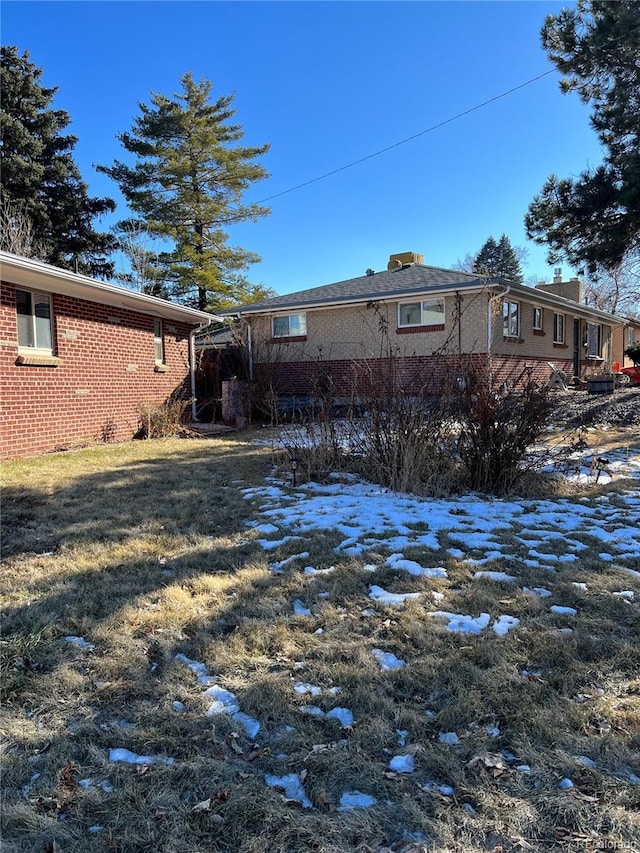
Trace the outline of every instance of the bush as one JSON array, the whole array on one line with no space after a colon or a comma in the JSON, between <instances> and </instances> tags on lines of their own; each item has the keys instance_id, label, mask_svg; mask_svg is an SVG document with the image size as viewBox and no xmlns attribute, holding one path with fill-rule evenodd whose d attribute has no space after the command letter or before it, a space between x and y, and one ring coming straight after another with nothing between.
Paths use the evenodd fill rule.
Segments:
<instances>
[{"instance_id":1,"label":"bush","mask_svg":"<svg viewBox=\"0 0 640 853\"><path fill-rule=\"evenodd\" d=\"M624 350L624 354L631 359L636 367L640 366L640 340L631 346Z\"/></svg>"},{"instance_id":2,"label":"bush","mask_svg":"<svg viewBox=\"0 0 640 853\"><path fill-rule=\"evenodd\" d=\"M493 390L490 375L476 377L471 391L465 392L459 416L460 428L457 443L457 453L466 472L466 483L471 489L496 494L511 492L522 480L526 473L537 465L537 459L529 454L532 445L538 440L548 424L552 408L548 388L535 384L527 373L523 373L507 388L498 393Z\"/></svg>"},{"instance_id":3,"label":"bush","mask_svg":"<svg viewBox=\"0 0 640 853\"><path fill-rule=\"evenodd\" d=\"M144 403L139 406L139 427L136 437L142 439L162 438L175 435L185 430L183 425L184 417L189 405L189 401L181 400L170 400L159 406L154 406Z\"/></svg>"}]
</instances>

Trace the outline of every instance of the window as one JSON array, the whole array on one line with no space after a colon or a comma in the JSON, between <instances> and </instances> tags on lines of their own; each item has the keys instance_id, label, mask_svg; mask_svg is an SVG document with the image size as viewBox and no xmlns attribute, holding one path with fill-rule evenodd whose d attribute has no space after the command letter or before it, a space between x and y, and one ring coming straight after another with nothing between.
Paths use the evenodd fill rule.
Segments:
<instances>
[{"instance_id":1,"label":"window","mask_svg":"<svg viewBox=\"0 0 640 853\"><path fill-rule=\"evenodd\" d=\"M300 313L274 317L272 321L272 337L292 337L305 336L307 332L306 313Z\"/></svg>"},{"instance_id":2,"label":"window","mask_svg":"<svg viewBox=\"0 0 640 853\"><path fill-rule=\"evenodd\" d=\"M162 320L155 318L154 321L154 356L156 364L164 364L164 346L163 335Z\"/></svg>"},{"instance_id":3,"label":"window","mask_svg":"<svg viewBox=\"0 0 640 853\"><path fill-rule=\"evenodd\" d=\"M445 319L445 304L444 299L433 299L408 303L400 303L398 307L398 327L417 326L439 326L444 325Z\"/></svg>"},{"instance_id":4,"label":"window","mask_svg":"<svg viewBox=\"0 0 640 853\"><path fill-rule=\"evenodd\" d=\"M534 331L543 331L543 309L540 307L534 307L533 312L533 327Z\"/></svg>"},{"instance_id":5,"label":"window","mask_svg":"<svg viewBox=\"0 0 640 853\"><path fill-rule=\"evenodd\" d=\"M602 340L602 329L601 324L587 323L586 332L587 358L601 358Z\"/></svg>"},{"instance_id":6,"label":"window","mask_svg":"<svg viewBox=\"0 0 640 853\"><path fill-rule=\"evenodd\" d=\"M519 303L505 301L503 304L503 337L519 337L520 329L520 320Z\"/></svg>"},{"instance_id":7,"label":"window","mask_svg":"<svg viewBox=\"0 0 640 853\"><path fill-rule=\"evenodd\" d=\"M28 291L16 290L16 300L18 335L18 347L38 350L51 354L52 348L51 299L48 295Z\"/></svg>"},{"instance_id":8,"label":"window","mask_svg":"<svg viewBox=\"0 0 640 853\"><path fill-rule=\"evenodd\" d=\"M631 348L634 344L634 331L633 327L628 327L626 331L627 333L627 341L626 346Z\"/></svg>"},{"instance_id":9,"label":"window","mask_svg":"<svg viewBox=\"0 0 640 853\"><path fill-rule=\"evenodd\" d=\"M565 343L565 314L554 314L554 334L553 341L554 343L563 344Z\"/></svg>"}]
</instances>

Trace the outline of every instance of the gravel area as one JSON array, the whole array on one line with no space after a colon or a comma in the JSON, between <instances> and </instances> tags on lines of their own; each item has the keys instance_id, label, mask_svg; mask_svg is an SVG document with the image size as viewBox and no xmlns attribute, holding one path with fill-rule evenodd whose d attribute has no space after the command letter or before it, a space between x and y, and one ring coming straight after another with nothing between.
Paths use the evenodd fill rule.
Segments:
<instances>
[{"instance_id":1,"label":"gravel area","mask_svg":"<svg viewBox=\"0 0 640 853\"><path fill-rule=\"evenodd\" d=\"M640 386L629 389L616 389L613 394L589 394L583 390L571 390L564 392L551 392L554 405L554 410L551 422L559 426L607 426L613 428L635 428L640 438Z\"/></svg>"}]
</instances>

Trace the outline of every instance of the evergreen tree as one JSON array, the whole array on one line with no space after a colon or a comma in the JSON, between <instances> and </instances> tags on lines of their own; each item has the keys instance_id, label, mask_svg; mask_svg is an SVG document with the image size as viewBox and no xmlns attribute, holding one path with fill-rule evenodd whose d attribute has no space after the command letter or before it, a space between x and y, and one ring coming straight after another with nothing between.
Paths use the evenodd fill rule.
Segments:
<instances>
[{"instance_id":1,"label":"evergreen tree","mask_svg":"<svg viewBox=\"0 0 640 853\"><path fill-rule=\"evenodd\" d=\"M487 240L474 259L473 271L482 274L522 284L523 276L517 253L506 234L503 234L498 243L491 235Z\"/></svg>"},{"instance_id":2,"label":"evergreen tree","mask_svg":"<svg viewBox=\"0 0 640 853\"><path fill-rule=\"evenodd\" d=\"M252 184L267 177L267 171L256 161L270 146L244 147L238 144L243 135L241 125L228 123L236 111L231 107L233 96L223 96L210 103L212 84L205 79L198 82L188 73L181 78L182 92L171 97L152 93L150 106L140 104L140 115L134 120L132 131L118 136L125 149L137 159L133 167L116 160L112 166L98 168L117 182L132 211L137 215L150 235L164 239L169 248L158 255L157 261L163 267L165 280L176 298L202 309L214 309L242 298L242 289L249 287L241 272L260 259L255 253L227 245L226 224L257 219L270 211L255 203L243 204L242 194Z\"/></svg>"},{"instance_id":3,"label":"evergreen tree","mask_svg":"<svg viewBox=\"0 0 640 853\"><path fill-rule=\"evenodd\" d=\"M57 89L43 87L40 82L42 70L30 62L28 51L21 56L15 46L1 48L0 88L2 93L0 108L1 140L0 151L0 203L4 211L8 206L17 211L29 222L34 242L40 247L39 253L44 261L66 268L72 268L77 261L81 270L95 276L110 276L114 266L106 258L116 245L112 236L94 231L92 224L94 218L115 209L115 203L109 198L89 198L87 185L83 182L72 155L77 138L61 133L70 123L70 117L65 111L52 109L51 104Z\"/></svg>"},{"instance_id":4,"label":"evergreen tree","mask_svg":"<svg viewBox=\"0 0 640 853\"><path fill-rule=\"evenodd\" d=\"M530 206L525 221L528 237L549 246L549 262L553 263L564 257L575 266L586 265L591 272L600 267L615 269L640 246L640 61L640 4L635 0L580 0L575 7L562 9L559 15L549 15L542 30L542 43L550 58L564 76L560 83L563 92L577 92L582 101L592 107L591 124L598 135L605 151L604 163L596 168L586 170L577 178L560 179L554 175L550 176Z\"/></svg>"}]
</instances>

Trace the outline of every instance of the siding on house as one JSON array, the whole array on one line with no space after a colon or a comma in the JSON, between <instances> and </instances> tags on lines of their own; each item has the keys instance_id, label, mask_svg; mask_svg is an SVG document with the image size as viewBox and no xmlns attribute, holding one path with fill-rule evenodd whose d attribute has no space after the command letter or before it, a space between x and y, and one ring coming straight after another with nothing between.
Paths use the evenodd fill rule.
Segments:
<instances>
[{"instance_id":1,"label":"siding on house","mask_svg":"<svg viewBox=\"0 0 640 853\"><path fill-rule=\"evenodd\" d=\"M154 319L152 315L57 293L51 293L53 341L53 354L60 362L55 366L20 364L18 347L15 285L2 280L0 298L0 454L4 458L28 456L98 441L120 441L132 438L139 428L139 408L141 404L160 405L179 389L189 390L189 333L195 324L163 319L164 364L158 373L154 352Z\"/></svg>"},{"instance_id":2,"label":"siding on house","mask_svg":"<svg viewBox=\"0 0 640 853\"><path fill-rule=\"evenodd\" d=\"M530 301L525 301L520 294L508 295L519 306L519 335L506 337L503 333L502 300L496 299L489 308L489 291L465 291L459 304L455 294L445 295L445 327L398 327L398 303L415 301L418 297L409 294L404 300L375 302L375 309L364 304L346 305L310 309L306 313L306 335L289 338L273 338L271 322L274 316L297 312L295 307L271 313L245 315L250 325L256 376L259 382L273 384L280 393L311 394L320 376L329 373L337 396L348 395L368 382L379 382L385 373L386 356L392 353L395 358L395 380L406 391L434 390L443 379L463 373L471 367L491 366L497 381L509 381L526 370L535 379L548 382L552 364L572 378L577 358L579 375L609 360L611 351L611 327L603 322L601 360L586 360L583 344L587 322L583 315L576 317L569 302L550 307L531 289ZM564 342L554 342L554 313L564 316ZM534 310L537 306L542 312L542 329L534 329ZM489 309L491 314L492 335L490 351L488 345ZM574 322L577 318L577 343L574 347Z\"/></svg>"}]
</instances>

